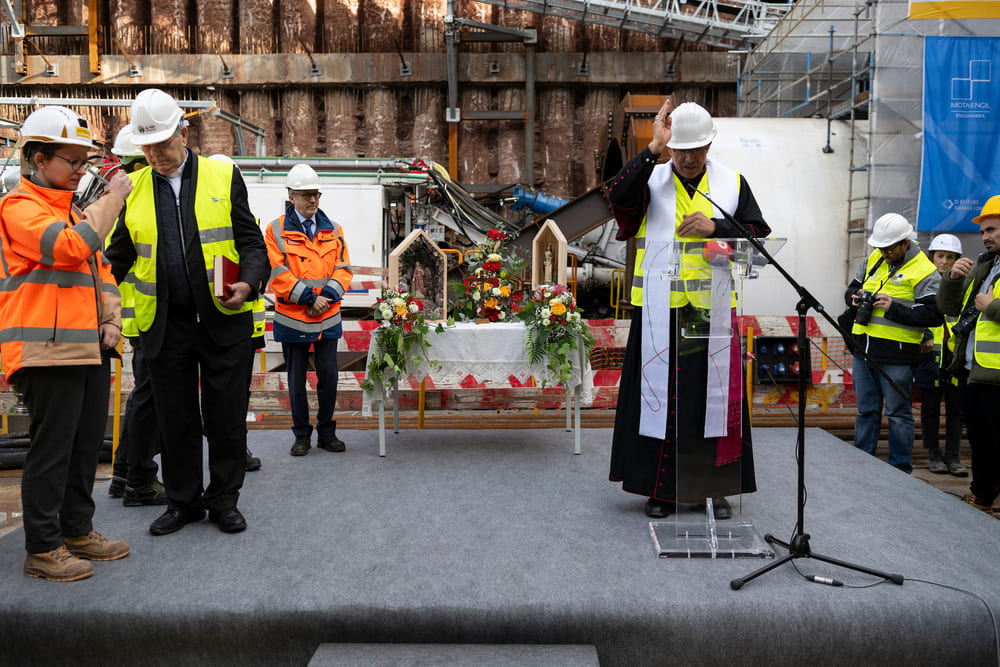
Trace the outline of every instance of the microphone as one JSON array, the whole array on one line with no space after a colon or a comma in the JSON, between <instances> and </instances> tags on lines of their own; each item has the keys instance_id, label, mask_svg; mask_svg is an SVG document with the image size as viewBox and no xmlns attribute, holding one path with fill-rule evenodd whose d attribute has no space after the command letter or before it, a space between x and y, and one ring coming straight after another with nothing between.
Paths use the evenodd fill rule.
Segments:
<instances>
[{"instance_id":1,"label":"microphone","mask_svg":"<svg viewBox=\"0 0 1000 667\"><path fill-rule=\"evenodd\" d=\"M711 264L716 264L725 265L732 259L733 251L732 247L724 241L716 239L712 239L705 242L703 253L704 258Z\"/></svg>"},{"instance_id":2,"label":"microphone","mask_svg":"<svg viewBox=\"0 0 1000 667\"><path fill-rule=\"evenodd\" d=\"M841 587L844 583L838 580L829 578L812 575L806 575L805 578L810 581L836 587Z\"/></svg>"}]
</instances>

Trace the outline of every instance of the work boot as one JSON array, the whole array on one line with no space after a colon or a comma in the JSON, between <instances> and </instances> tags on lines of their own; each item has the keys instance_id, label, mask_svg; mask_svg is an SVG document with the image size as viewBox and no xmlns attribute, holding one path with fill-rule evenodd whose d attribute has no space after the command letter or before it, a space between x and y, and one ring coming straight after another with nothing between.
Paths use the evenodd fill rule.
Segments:
<instances>
[{"instance_id":1,"label":"work boot","mask_svg":"<svg viewBox=\"0 0 1000 667\"><path fill-rule=\"evenodd\" d=\"M959 455L955 454L956 455L946 455L944 461L947 467L947 472L952 475L958 477L968 477L968 468L961 463Z\"/></svg>"},{"instance_id":2,"label":"work boot","mask_svg":"<svg viewBox=\"0 0 1000 667\"><path fill-rule=\"evenodd\" d=\"M42 578L52 581L67 582L76 581L90 577L93 573L93 568L91 564L74 556L64 544L48 552L27 554L24 566L24 574L29 577Z\"/></svg>"},{"instance_id":3,"label":"work boot","mask_svg":"<svg viewBox=\"0 0 1000 667\"><path fill-rule=\"evenodd\" d=\"M251 472L256 471L261 469L262 465L261 459L252 455L252 453L247 447L246 452L245 472Z\"/></svg>"},{"instance_id":4,"label":"work boot","mask_svg":"<svg viewBox=\"0 0 1000 667\"><path fill-rule=\"evenodd\" d=\"M660 500L650 497L647 501L644 507L645 514L651 518L664 518L670 516L674 511L675 507L675 503Z\"/></svg>"},{"instance_id":5,"label":"work boot","mask_svg":"<svg viewBox=\"0 0 1000 667\"><path fill-rule=\"evenodd\" d=\"M928 469L931 473L938 474L944 474L948 472L948 466L945 462L939 449L930 449L928 452Z\"/></svg>"},{"instance_id":6,"label":"work boot","mask_svg":"<svg viewBox=\"0 0 1000 667\"><path fill-rule=\"evenodd\" d=\"M318 435L318 442L317 447L332 452L344 452L346 449L345 443L338 438L335 433L327 435Z\"/></svg>"},{"instance_id":7,"label":"work boot","mask_svg":"<svg viewBox=\"0 0 1000 667\"><path fill-rule=\"evenodd\" d=\"M308 436L296 436L293 444L290 450L290 454L293 456L303 456L307 455L310 448L311 448L310 439Z\"/></svg>"},{"instance_id":8,"label":"work boot","mask_svg":"<svg viewBox=\"0 0 1000 667\"><path fill-rule=\"evenodd\" d=\"M168 501L163 484L155 480L138 487L126 486L123 501L124 506L131 507L157 505L166 505Z\"/></svg>"},{"instance_id":9,"label":"work boot","mask_svg":"<svg viewBox=\"0 0 1000 667\"><path fill-rule=\"evenodd\" d=\"M108 489L108 495L113 498L121 498L124 496L127 480L123 477L113 474Z\"/></svg>"},{"instance_id":10,"label":"work boot","mask_svg":"<svg viewBox=\"0 0 1000 667\"><path fill-rule=\"evenodd\" d=\"M976 496L970 492L962 497L962 501L981 511L993 516L992 506L982 501Z\"/></svg>"},{"instance_id":11,"label":"work boot","mask_svg":"<svg viewBox=\"0 0 1000 667\"><path fill-rule=\"evenodd\" d=\"M70 553L75 557L90 560L107 561L121 559L129 554L129 545L123 541L109 541L96 531L92 530L86 535L75 537L61 537Z\"/></svg>"}]
</instances>

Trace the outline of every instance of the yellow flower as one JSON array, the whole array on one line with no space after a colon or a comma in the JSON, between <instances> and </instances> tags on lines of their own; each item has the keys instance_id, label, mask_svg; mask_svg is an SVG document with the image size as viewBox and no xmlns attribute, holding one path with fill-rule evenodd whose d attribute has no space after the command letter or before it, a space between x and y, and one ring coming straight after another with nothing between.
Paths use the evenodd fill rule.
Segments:
<instances>
[{"instance_id":1,"label":"yellow flower","mask_svg":"<svg viewBox=\"0 0 1000 667\"><path fill-rule=\"evenodd\" d=\"M491 298L484 301L484 307L491 309L497 309L498 305L498 300L494 298Z\"/></svg>"},{"instance_id":2,"label":"yellow flower","mask_svg":"<svg viewBox=\"0 0 1000 667\"><path fill-rule=\"evenodd\" d=\"M563 303L559 302L553 302L551 305L551 313L560 316L566 313L566 307Z\"/></svg>"},{"instance_id":3,"label":"yellow flower","mask_svg":"<svg viewBox=\"0 0 1000 667\"><path fill-rule=\"evenodd\" d=\"M509 286L508 285L504 285L499 288L500 290L500 296L505 297L511 296L510 295L511 291Z\"/></svg>"},{"instance_id":4,"label":"yellow flower","mask_svg":"<svg viewBox=\"0 0 1000 667\"><path fill-rule=\"evenodd\" d=\"M394 310L395 314L400 317L405 317L407 313L407 309L405 305L401 305Z\"/></svg>"}]
</instances>

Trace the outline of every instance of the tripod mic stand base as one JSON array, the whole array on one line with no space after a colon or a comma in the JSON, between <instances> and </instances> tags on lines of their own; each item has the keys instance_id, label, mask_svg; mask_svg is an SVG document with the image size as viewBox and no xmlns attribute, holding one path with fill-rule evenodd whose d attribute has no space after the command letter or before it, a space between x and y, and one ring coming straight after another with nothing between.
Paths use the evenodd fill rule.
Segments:
<instances>
[{"instance_id":1,"label":"tripod mic stand base","mask_svg":"<svg viewBox=\"0 0 1000 667\"><path fill-rule=\"evenodd\" d=\"M776 544L787 549L789 553L779 558L745 577L731 580L730 585L733 590L739 590L746 583L790 561L800 558L810 558L874 576L887 580L898 585L904 585L904 575L888 573L843 561L811 552L808 534L796 533L788 544L766 533L764 540L771 544Z\"/></svg>"}]
</instances>

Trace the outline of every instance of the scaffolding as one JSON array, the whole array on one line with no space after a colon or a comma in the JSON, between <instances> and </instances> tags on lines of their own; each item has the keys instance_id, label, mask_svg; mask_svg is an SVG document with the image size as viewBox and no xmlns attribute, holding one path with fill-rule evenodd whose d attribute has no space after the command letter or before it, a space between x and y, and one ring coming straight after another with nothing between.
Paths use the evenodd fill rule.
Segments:
<instances>
[{"instance_id":1,"label":"scaffolding","mask_svg":"<svg viewBox=\"0 0 1000 667\"><path fill-rule=\"evenodd\" d=\"M854 267L868 252L863 239L875 219L888 212L899 212L910 220L916 220L922 154L923 54L924 36L1000 35L996 20L909 20L909 0L799 0L763 41L747 54L746 64L739 81L738 104L740 115L752 117L823 117L827 119L826 151L830 149L830 134L838 120L844 122L849 133L848 216L844 222L848 232L848 265Z\"/></svg>"}]
</instances>

